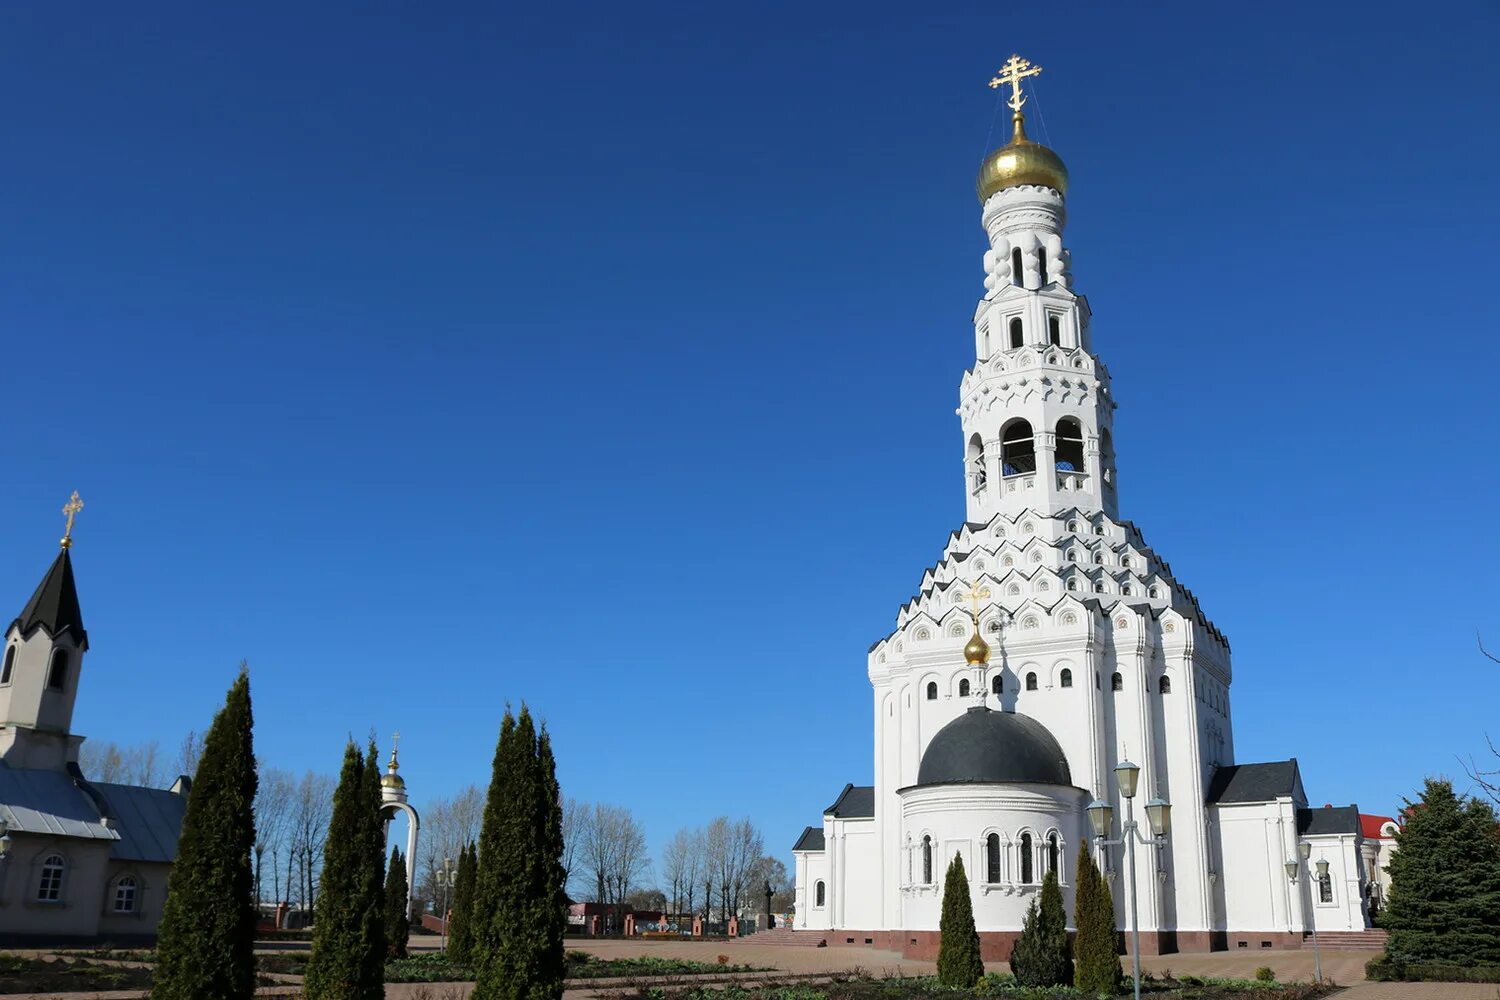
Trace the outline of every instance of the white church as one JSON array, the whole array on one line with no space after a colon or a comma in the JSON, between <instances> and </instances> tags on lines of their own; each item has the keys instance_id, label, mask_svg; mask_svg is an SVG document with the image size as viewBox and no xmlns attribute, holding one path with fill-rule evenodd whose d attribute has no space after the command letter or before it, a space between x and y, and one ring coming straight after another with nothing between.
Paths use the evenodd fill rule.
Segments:
<instances>
[{"instance_id":1,"label":"white church","mask_svg":"<svg viewBox=\"0 0 1500 1000\"><path fill-rule=\"evenodd\" d=\"M1358 809L1310 807L1295 760L1238 763L1234 753L1230 644L1134 523L1120 517L1111 425L1116 404L1108 370L1094 350L1089 303L1075 288L1065 234L1068 175L1060 156L1025 135L1020 80L1041 70L1014 56L993 85L1010 85L1014 137L983 160L977 183L986 250L984 292L974 314L975 363L962 377L958 394L966 517L897 617L895 630L867 652L874 728L874 786L847 785L796 842L796 930L820 934L829 944L886 947L914 957L935 957L944 874L955 853L963 859L986 960L1005 959L1047 871L1057 871L1071 922L1075 857L1086 840L1110 879L1121 929L1128 927L1122 848L1096 846L1087 807L1098 799L1114 807L1108 837L1118 840L1127 810L1113 770L1126 756L1141 769L1132 807L1145 832L1147 801L1170 803L1165 841L1135 852L1143 953L1300 947L1312 927L1336 942L1369 927ZM1285 867L1297 861L1295 885Z\"/></svg>"}]
</instances>

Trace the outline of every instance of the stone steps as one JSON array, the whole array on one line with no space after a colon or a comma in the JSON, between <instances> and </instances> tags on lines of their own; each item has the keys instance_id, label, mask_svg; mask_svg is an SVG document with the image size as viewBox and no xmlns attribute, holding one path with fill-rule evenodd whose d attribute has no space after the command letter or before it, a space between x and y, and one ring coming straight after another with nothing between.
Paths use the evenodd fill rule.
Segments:
<instances>
[{"instance_id":1,"label":"stone steps","mask_svg":"<svg viewBox=\"0 0 1500 1000\"><path fill-rule=\"evenodd\" d=\"M1321 932L1318 936L1319 947L1329 949L1379 952L1385 950L1387 931L1380 929L1368 929L1361 931ZM1307 948L1312 947L1311 934L1303 934L1303 945Z\"/></svg>"},{"instance_id":2,"label":"stone steps","mask_svg":"<svg viewBox=\"0 0 1500 1000\"><path fill-rule=\"evenodd\" d=\"M827 945L826 934L816 931L799 931L788 928L775 928L734 939L737 942L759 945L769 945L803 947L823 947Z\"/></svg>"}]
</instances>

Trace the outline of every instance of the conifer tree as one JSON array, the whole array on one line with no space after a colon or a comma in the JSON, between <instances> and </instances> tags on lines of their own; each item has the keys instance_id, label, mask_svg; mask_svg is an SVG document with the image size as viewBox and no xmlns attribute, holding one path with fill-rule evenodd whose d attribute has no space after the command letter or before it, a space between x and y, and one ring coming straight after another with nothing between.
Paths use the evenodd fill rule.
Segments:
<instances>
[{"instance_id":1,"label":"conifer tree","mask_svg":"<svg viewBox=\"0 0 1500 1000\"><path fill-rule=\"evenodd\" d=\"M984 975L979 938L974 920L970 888L961 856L956 853L945 875L940 922L940 947L937 965L939 982L945 986L972 989Z\"/></svg>"},{"instance_id":2,"label":"conifer tree","mask_svg":"<svg viewBox=\"0 0 1500 1000\"><path fill-rule=\"evenodd\" d=\"M1500 847L1494 810L1482 800L1456 797L1450 782L1428 778L1419 804L1408 803L1405 827L1396 834L1397 849L1388 866L1391 879L1390 897L1377 922L1388 931L1386 959L1398 966L1423 961L1464 965L1500 963Z\"/></svg>"},{"instance_id":3,"label":"conifer tree","mask_svg":"<svg viewBox=\"0 0 1500 1000\"><path fill-rule=\"evenodd\" d=\"M472 953L477 965L473 1000L557 1000L562 996L564 963L562 940L560 820L556 780L550 762L550 746L537 733L528 709L524 705L516 718L506 712L497 745L481 831L472 915L473 938Z\"/></svg>"},{"instance_id":4,"label":"conifer tree","mask_svg":"<svg viewBox=\"0 0 1500 1000\"><path fill-rule=\"evenodd\" d=\"M386 957L392 959L402 959L407 957L407 944L410 931L410 922L408 906L408 884L405 861L398 849L393 846L385 882L385 907L384 920L386 939Z\"/></svg>"},{"instance_id":5,"label":"conifer tree","mask_svg":"<svg viewBox=\"0 0 1500 1000\"><path fill-rule=\"evenodd\" d=\"M159 930L155 982L150 995L157 1000L249 1000L255 991L253 881L251 855L255 837L253 809L257 780L253 741L253 718L247 668L243 664L209 730L189 796Z\"/></svg>"},{"instance_id":6,"label":"conifer tree","mask_svg":"<svg viewBox=\"0 0 1500 1000\"><path fill-rule=\"evenodd\" d=\"M456 872L449 921L448 958L458 964L470 964L472 960L473 931L472 922L477 860L477 847L471 843L461 849Z\"/></svg>"},{"instance_id":7,"label":"conifer tree","mask_svg":"<svg viewBox=\"0 0 1500 1000\"><path fill-rule=\"evenodd\" d=\"M1071 984L1072 980L1072 966L1066 926L1066 916L1060 888L1055 871L1049 871L1045 876L1039 898L1034 900L1028 911L1022 934L1011 955L1011 966L1019 985L1046 987Z\"/></svg>"},{"instance_id":8,"label":"conifer tree","mask_svg":"<svg viewBox=\"0 0 1500 1000\"><path fill-rule=\"evenodd\" d=\"M382 927L383 894L380 885L381 858L378 773L373 745L368 758L350 741L346 746L339 782L335 791L314 922L312 952L305 975L304 990L306 1000L380 1000L383 996L383 966L385 943Z\"/></svg>"},{"instance_id":9,"label":"conifer tree","mask_svg":"<svg viewBox=\"0 0 1500 1000\"><path fill-rule=\"evenodd\" d=\"M1075 985L1085 992L1111 995L1116 992L1122 975L1117 949L1117 934L1110 888L1094 863L1088 844L1080 846L1075 881Z\"/></svg>"}]
</instances>

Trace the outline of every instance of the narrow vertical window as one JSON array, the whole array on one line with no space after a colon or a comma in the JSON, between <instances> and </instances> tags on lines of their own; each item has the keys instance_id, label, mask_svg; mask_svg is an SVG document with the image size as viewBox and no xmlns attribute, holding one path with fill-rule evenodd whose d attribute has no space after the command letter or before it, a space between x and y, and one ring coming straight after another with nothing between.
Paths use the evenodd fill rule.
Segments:
<instances>
[{"instance_id":1,"label":"narrow vertical window","mask_svg":"<svg viewBox=\"0 0 1500 1000\"><path fill-rule=\"evenodd\" d=\"M926 688L926 700L936 700L938 696L937 686L935 682L929 682Z\"/></svg>"},{"instance_id":2,"label":"narrow vertical window","mask_svg":"<svg viewBox=\"0 0 1500 1000\"><path fill-rule=\"evenodd\" d=\"M1319 903L1333 903L1332 879L1330 874L1323 874L1318 876L1318 881Z\"/></svg>"},{"instance_id":3,"label":"narrow vertical window","mask_svg":"<svg viewBox=\"0 0 1500 1000\"><path fill-rule=\"evenodd\" d=\"M1037 675L1033 672L1028 672L1025 679L1025 689L1028 691L1034 691L1038 690Z\"/></svg>"},{"instance_id":4,"label":"narrow vertical window","mask_svg":"<svg viewBox=\"0 0 1500 1000\"><path fill-rule=\"evenodd\" d=\"M987 883L996 884L1001 880L1000 841L997 833L990 833L986 839Z\"/></svg>"},{"instance_id":5,"label":"narrow vertical window","mask_svg":"<svg viewBox=\"0 0 1500 1000\"><path fill-rule=\"evenodd\" d=\"M932 839L930 835L924 835L922 843L923 884L933 884L933 852Z\"/></svg>"},{"instance_id":6,"label":"narrow vertical window","mask_svg":"<svg viewBox=\"0 0 1500 1000\"><path fill-rule=\"evenodd\" d=\"M1038 248L1037 254L1040 279L1040 285L1044 287L1048 284L1047 255L1045 248Z\"/></svg>"},{"instance_id":7,"label":"narrow vertical window","mask_svg":"<svg viewBox=\"0 0 1500 1000\"><path fill-rule=\"evenodd\" d=\"M1003 694L1004 689L1003 676L998 673L992 678L991 689L996 696Z\"/></svg>"},{"instance_id":8,"label":"narrow vertical window","mask_svg":"<svg viewBox=\"0 0 1500 1000\"><path fill-rule=\"evenodd\" d=\"M977 433L971 436L967 451L967 458L970 469L972 492L977 493L985 488L987 481L987 468L984 444L981 436Z\"/></svg>"},{"instance_id":9,"label":"narrow vertical window","mask_svg":"<svg viewBox=\"0 0 1500 1000\"><path fill-rule=\"evenodd\" d=\"M1029 885L1034 882L1033 848L1032 838L1029 833L1024 833L1021 838L1020 848L1021 882Z\"/></svg>"},{"instance_id":10,"label":"narrow vertical window","mask_svg":"<svg viewBox=\"0 0 1500 1000\"><path fill-rule=\"evenodd\" d=\"M1047 857L1048 871L1055 873L1059 871L1058 865L1059 861L1059 842L1057 833L1049 833L1047 841Z\"/></svg>"},{"instance_id":11,"label":"narrow vertical window","mask_svg":"<svg viewBox=\"0 0 1500 1000\"><path fill-rule=\"evenodd\" d=\"M1011 265L1013 284L1017 286L1024 286L1024 273L1022 251L1018 248L1013 248L1011 256Z\"/></svg>"},{"instance_id":12,"label":"narrow vertical window","mask_svg":"<svg viewBox=\"0 0 1500 1000\"><path fill-rule=\"evenodd\" d=\"M1083 432L1079 421L1072 417L1063 417L1056 423L1055 467L1058 471L1082 472L1085 468Z\"/></svg>"},{"instance_id":13,"label":"narrow vertical window","mask_svg":"<svg viewBox=\"0 0 1500 1000\"><path fill-rule=\"evenodd\" d=\"M131 913L135 911L136 905L137 882L133 876L126 875L119 878L115 884L115 890L113 904L113 911L117 913Z\"/></svg>"},{"instance_id":14,"label":"narrow vertical window","mask_svg":"<svg viewBox=\"0 0 1500 1000\"><path fill-rule=\"evenodd\" d=\"M815 883L815 906L822 907L825 905L826 891L825 883L820 880Z\"/></svg>"},{"instance_id":15,"label":"narrow vertical window","mask_svg":"<svg viewBox=\"0 0 1500 1000\"><path fill-rule=\"evenodd\" d=\"M1060 346L1060 318L1054 315L1049 317L1048 322L1049 341L1052 346Z\"/></svg>"},{"instance_id":16,"label":"narrow vertical window","mask_svg":"<svg viewBox=\"0 0 1500 1000\"><path fill-rule=\"evenodd\" d=\"M1023 347L1024 342L1024 329L1022 320L1018 317L1012 319L1009 324L1009 345L1011 349Z\"/></svg>"},{"instance_id":17,"label":"narrow vertical window","mask_svg":"<svg viewBox=\"0 0 1500 1000\"><path fill-rule=\"evenodd\" d=\"M48 856L42 863L36 899L41 902L60 902L65 868L64 859L59 853Z\"/></svg>"},{"instance_id":18,"label":"narrow vertical window","mask_svg":"<svg viewBox=\"0 0 1500 1000\"><path fill-rule=\"evenodd\" d=\"M1164 675L1159 679L1159 694L1167 694L1172 692L1170 678Z\"/></svg>"},{"instance_id":19,"label":"narrow vertical window","mask_svg":"<svg viewBox=\"0 0 1500 1000\"><path fill-rule=\"evenodd\" d=\"M970 695L970 682L966 679L960 680L959 689L959 697L966 697Z\"/></svg>"},{"instance_id":20,"label":"narrow vertical window","mask_svg":"<svg viewBox=\"0 0 1500 1000\"><path fill-rule=\"evenodd\" d=\"M49 688L61 690L65 687L67 679L68 661L67 651L59 648L54 650L50 663L47 684Z\"/></svg>"},{"instance_id":21,"label":"narrow vertical window","mask_svg":"<svg viewBox=\"0 0 1500 1000\"><path fill-rule=\"evenodd\" d=\"M1112 678L1111 682L1112 690L1118 692L1123 690L1123 679L1121 674L1117 672L1112 674Z\"/></svg>"},{"instance_id":22,"label":"narrow vertical window","mask_svg":"<svg viewBox=\"0 0 1500 1000\"><path fill-rule=\"evenodd\" d=\"M16 649L15 645L9 645L6 650L3 662L3 667L0 667L0 684L7 684L11 682L13 670Z\"/></svg>"},{"instance_id":23,"label":"narrow vertical window","mask_svg":"<svg viewBox=\"0 0 1500 1000\"><path fill-rule=\"evenodd\" d=\"M1071 688L1073 684L1071 669L1067 668L1063 668L1060 672L1059 679L1059 684L1061 688Z\"/></svg>"}]
</instances>

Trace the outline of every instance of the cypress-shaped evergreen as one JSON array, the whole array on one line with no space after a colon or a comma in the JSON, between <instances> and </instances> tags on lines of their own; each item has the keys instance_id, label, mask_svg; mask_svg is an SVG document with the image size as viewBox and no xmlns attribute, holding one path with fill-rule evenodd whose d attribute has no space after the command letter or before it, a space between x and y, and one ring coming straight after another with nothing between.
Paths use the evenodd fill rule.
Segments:
<instances>
[{"instance_id":1,"label":"cypress-shaped evergreen","mask_svg":"<svg viewBox=\"0 0 1500 1000\"><path fill-rule=\"evenodd\" d=\"M1396 834L1397 849L1388 866L1391 879L1390 896L1376 923L1387 930L1386 959L1397 965L1426 962L1466 965L1500 963L1500 840L1497 836L1495 812L1483 800L1456 797L1451 782L1428 778L1419 804L1408 803L1405 827Z\"/></svg>"},{"instance_id":2,"label":"cypress-shaped evergreen","mask_svg":"<svg viewBox=\"0 0 1500 1000\"><path fill-rule=\"evenodd\" d=\"M472 961L473 932L472 921L477 862L477 847L471 842L460 850L450 910L450 918L448 945L448 956L454 963L469 965Z\"/></svg>"},{"instance_id":3,"label":"cypress-shaped evergreen","mask_svg":"<svg viewBox=\"0 0 1500 1000\"><path fill-rule=\"evenodd\" d=\"M384 927L386 938L386 958L407 958L407 944L410 931L410 920L408 906L408 882L405 860L397 848L393 846L385 880L385 898Z\"/></svg>"},{"instance_id":4,"label":"cypress-shaped evergreen","mask_svg":"<svg viewBox=\"0 0 1500 1000\"><path fill-rule=\"evenodd\" d=\"M1047 871L1038 900L1034 899L1028 911L1022 934L1012 953L1010 963L1019 985L1043 987L1072 984L1072 965L1066 925L1066 915L1060 887L1055 871Z\"/></svg>"},{"instance_id":5,"label":"cypress-shaped evergreen","mask_svg":"<svg viewBox=\"0 0 1500 1000\"><path fill-rule=\"evenodd\" d=\"M255 989L254 945L255 925L251 855L255 837L253 809L257 780L252 731L253 719L247 668L243 664L209 730L189 796L158 934L156 975L151 995L155 1000L249 1000Z\"/></svg>"},{"instance_id":6,"label":"cypress-shaped evergreen","mask_svg":"<svg viewBox=\"0 0 1500 1000\"><path fill-rule=\"evenodd\" d=\"M380 1000L383 996L383 967L385 943L382 927L383 896L379 878L382 856L378 772L373 745L367 759L351 740L346 746L339 782L335 791L316 906L312 950L303 983L306 1000Z\"/></svg>"},{"instance_id":7,"label":"cypress-shaped evergreen","mask_svg":"<svg viewBox=\"0 0 1500 1000\"><path fill-rule=\"evenodd\" d=\"M1075 879L1075 917L1076 937L1074 942L1075 972L1075 985L1084 992L1113 995L1117 991L1122 975L1117 949L1117 937L1111 893L1108 884L1095 864L1088 844L1080 846Z\"/></svg>"},{"instance_id":8,"label":"cypress-shaped evergreen","mask_svg":"<svg viewBox=\"0 0 1500 1000\"><path fill-rule=\"evenodd\" d=\"M506 711L496 749L481 833L471 923L473 930L472 957L478 969L472 1000L557 1000L562 996L564 963L561 929L562 908L560 816L556 780L550 764L550 747L538 735L528 709L524 705L516 718Z\"/></svg>"},{"instance_id":9,"label":"cypress-shaped evergreen","mask_svg":"<svg viewBox=\"0 0 1500 1000\"><path fill-rule=\"evenodd\" d=\"M961 856L956 853L945 874L940 923L940 947L937 965L939 982L945 986L972 989L984 975L979 939L974 919L970 888Z\"/></svg>"}]
</instances>

